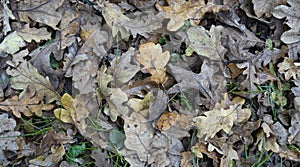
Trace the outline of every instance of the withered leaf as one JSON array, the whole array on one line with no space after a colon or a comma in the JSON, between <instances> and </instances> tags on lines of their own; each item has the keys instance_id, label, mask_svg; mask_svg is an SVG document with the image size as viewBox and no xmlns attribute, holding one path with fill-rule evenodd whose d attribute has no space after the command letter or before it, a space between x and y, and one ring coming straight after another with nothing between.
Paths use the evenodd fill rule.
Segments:
<instances>
[{"instance_id":1,"label":"withered leaf","mask_svg":"<svg viewBox=\"0 0 300 167\"><path fill-rule=\"evenodd\" d=\"M37 94L36 90L33 84L31 84L18 96L14 96L10 98L5 100L4 102L0 102L0 108L3 110L8 111L12 111L14 115L18 118L22 118L21 113L28 117L33 116L31 115L36 115L40 117L42 116L42 111L46 111L50 110L54 108L54 104L44 104L43 100L44 94Z\"/></svg>"},{"instance_id":2,"label":"withered leaf","mask_svg":"<svg viewBox=\"0 0 300 167\"><path fill-rule=\"evenodd\" d=\"M278 70L279 73L284 74L285 78L286 81L290 80L290 78L298 79L297 78L299 75L300 77L300 69L299 71L296 65L292 59L287 57L284 57L284 61L278 64L279 69ZM300 66L299 63L298 66Z\"/></svg>"},{"instance_id":3,"label":"withered leaf","mask_svg":"<svg viewBox=\"0 0 300 167\"><path fill-rule=\"evenodd\" d=\"M29 27L29 23L28 23L21 29L17 31L18 35L22 37L25 41L29 43L33 40L37 42L40 42L42 40L46 40L51 39L51 33L47 31L47 28L40 28L38 29L34 27Z\"/></svg>"},{"instance_id":4,"label":"withered leaf","mask_svg":"<svg viewBox=\"0 0 300 167\"><path fill-rule=\"evenodd\" d=\"M122 115L126 115L127 114L129 110L127 106L124 105L124 103L128 101L128 98L126 93L124 92L119 88L113 88L111 94L107 100L108 106L107 105L104 109L105 114L109 115L112 121L116 121L118 116Z\"/></svg>"},{"instance_id":5,"label":"withered leaf","mask_svg":"<svg viewBox=\"0 0 300 167\"><path fill-rule=\"evenodd\" d=\"M136 113L132 113L130 117L129 118L123 117L125 122L124 125L124 129L126 137L125 143L124 143L126 148L136 151L136 152L138 156L141 161L147 161L149 155L148 151L152 147L150 147L153 136L154 131L151 127L150 123L147 123L146 119L141 116L140 114Z\"/></svg>"},{"instance_id":6,"label":"withered leaf","mask_svg":"<svg viewBox=\"0 0 300 167\"><path fill-rule=\"evenodd\" d=\"M36 90L37 95L38 94L43 94L45 97L45 103L47 104L52 102L55 101L59 102L60 96L55 90L52 86L47 76L45 79L42 75L41 76L35 67L31 65L31 63L24 61L17 66L15 66L13 62L9 63L11 67L7 69L7 75L8 73L11 77L12 75L11 83L12 88L19 90L25 90L29 84L33 84Z\"/></svg>"},{"instance_id":7,"label":"withered leaf","mask_svg":"<svg viewBox=\"0 0 300 167\"><path fill-rule=\"evenodd\" d=\"M215 109L208 111L203 114L206 116L202 116L196 117L192 120L194 121L197 128L198 128L198 132L197 137L201 138L205 135L206 135L205 140L209 138L213 138L218 131L222 130L227 133L229 133L230 132L232 127L236 121L241 122L249 118L251 114L251 113L250 109L241 109L241 108L240 104L233 104L235 105L230 105L230 109L222 109L224 108L219 109ZM238 116L241 112L245 114L245 116L239 118Z\"/></svg>"},{"instance_id":8,"label":"withered leaf","mask_svg":"<svg viewBox=\"0 0 300 167\"><path fill-rule=\"evenodd\" d=\"M60 22L62 17L62 12L56 10L63 4L64 0L56 0L50 1L38 0L36 1L21 1L18 5L18 14L20 18L20 20L25 22L30 23L30 19L31 19L38 22L43 23L50 26L54 29L58 30L57 26L59 22Z\"/></svg>"},{"instance_id":9,"label":"withered leaf","mask_svg":"<svg viewBox=\"0 0 300 167\"><path fill-rule=\"evenodd\" d=\"M1 52L5 52L11 54L13 54L20 50L20 48L25 46L26 44L22 38L22 37L19 36L16 31L14 31L4 38L5 39L1 42L0 46L0 50Z\"/></svg>"},{"instance_id":10,"label":"withered leaf","mask_svg":"<svg viewBox=\"0 0 300 167\"><path fill-rule=\"evenodd\" d=\"M253 6L254 11L257 17L262 17L264 15L269 18L270 16L271 18L271 13L275 6L282 4L286 3L285 2L285 0L252 0Z\"/></svg>"},{"instance_id":11,"label":"withered leaf","mask_svg":"<svg viewBox=\"0 0 300 167\"><path fill-rule=\"evenodd\" d=\"M141 54L137 54L136 57L137 61L141 63L144 67L142 69L143 72L149 72L152 76L151 75L151 80L155 81L158 85L164 82L166 78L166 71L165 67L169 61L170 55L168 51L162 52L162 48L161 48L160 44L155 45L153 42L149 42L139 46L139 50Z\"/></svg>"},{"instance_id":12,"label":"withered leaf","mask_svg":"<svg viewBox=\"0 0 300 167\"><path fill-rule=\"evenodd\" d=\"M159 4L156 4L156 6L159 10L159 11L163 12L165 16L163 17L168 18L170 18L170 22L169 20L167 27L167 30L172 31L176 31L181 27L183 26L185 21L189 19L199 20L203 17L205 13L210 12L216 13L220 11L220 10L224 10L228 9L224 6L220 5L216 5L212 3L211 2L207 3L203 0L199 0L195 1L191 0L185 1L187 0L176 0L178 1L167 0L167 2L169 6L163 6Z\"/></svg>"},{"instance_id":13,"label":"withered leaf","mask_svg":"<svg viewBox=\"0 0 300 167\"><path fill-rule=\"evenodd\" d=\"M300 13L298 9L300 8L300 2L297 0L287 0L287 3L291 6L282 5L276 6L273 11L272 13L274 17L281 19L286 17L287 22L286 23L291 29L287 31L286 31L282 34L281 39L284 43L289 44L298 42L300 40L300 36L298 35L300 31L298 27L300 23Z\"/></svg>"},{"instance_id":14,"label":"withered leaf","mask_svg":"<svg viewBox=\"0 0 300 167\"><path fill-rule=\"evenodd\" d=\"M190 41L189 47L194 51L200 56L204 56L212 60L222 60L227 50L222 46L221 41L221 34L223 27L221 26L216 26L212 25L210 31L205 30L205 28L200 26L201 27L191 27L187 32L188 37Z\"/></svg>"}]
</instances>

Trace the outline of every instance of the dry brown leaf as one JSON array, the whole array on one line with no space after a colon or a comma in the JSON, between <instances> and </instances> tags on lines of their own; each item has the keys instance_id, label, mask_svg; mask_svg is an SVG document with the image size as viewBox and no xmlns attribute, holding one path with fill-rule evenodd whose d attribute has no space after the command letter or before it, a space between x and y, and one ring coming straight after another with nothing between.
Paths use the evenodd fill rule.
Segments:
<instances>
[{"instance_id":1,"label":"dry brown leaf","mask_svg":"<svg viewBox=\"0 0 300 167\"><path fill-rule=\"evenodd\" d=\"M14 115L18 118L22 118L21 113L28 117L35 115L41 117L42 115L42 111L48 111L54 108L54 104L44 104L43 100L44 96L44 95L40 93L38 94L33 84L31 84L18 96L14 96L10 98L5 100L5 101L0 103L0 108L3 110L8 111L12 111Z\"/></svg>"},{"instance_id":2,"label":"dry brown leaf","mask_svg":"<svg viewBox=\"0 0 300 167\"><path fill-rule=\"evenodd\" d=\"M284 74L286 82L287 81L291 79L289 78L293 78L292 77L296 80L300 74L300 64L298 63L299 64L294 63L294 62L291 58L285 57L284 56L284 61L278 64L279 69L278 70L279 73ZM299 66L299 70L298 68Z\"/></svg>"},{"instance_id":3,"label":"dry brown leaf","mask_svg":"<svg viewBox=\"0 0 300 167\"><path fill-rule=\"evenodd\" d=\"M165 67L169 61L170 55L168 51L162 52L162 48L161 48L160 44L155 45L153 42L149 42L139 46L139 48L140 54L137 54L136 57L137 61L141 63L144 67L142 69L143 73L148 72L153 76L151 76L151 80L157 82L155 83L159 84L163 83L166 79L166 71Z\"/></svg>"},{"instance_id":4,"label":"dry brown leaf","mask_svg":"<svg viewBox=\"0 0 300 167\"><path fill-rule=\"evenodd\" d=\"M15 30L14 32L12 32L4 38L5 39L1 42L0 47L0 52L4 52L6 53L13 54L19 51L22 46L23 48L26 44L22 37L19 36Z\"/></svg>"},{"instance_id":5,"label":"dry brown leaf","mask_svg":"<svg viewBox=\"0 0 300 167\"><path fill-rule=\"evenodd\" d=\"M201 26L199 27L191 27L191 28L187 30L187 34L190 41L189 48L196 52L199 56L203 56L212 60L223 60L225 54L227 50L222 46L221 41L221 33L224 27L220 26L216 26L212 25L210 31L205 30L205 28Z\"/></svg>"},{"instance_id":6,"label":"dry brown leaf","mask_svg":"<svg viewBox=\"0 0 300 167\"><path fill-rule=\"evenodd\" d=\"M22 37L25 41L29 43L33 40L37 42L40 42L42 40L46 40L51 39L51 33L47 31L47 28L40 28L38 29L34 27L29 27L29 23L28 23L21 29L17 31L18 35Z\"/></svg>"},{"instance_id":7,"label":"dry brown leaf","mask_svg":"<svg viewBox=\"0 0 300 167\"><path fill-rule=\"evenodd\" d=\"M228 134L233 126L235 122L242 122L246 120L250 117L251 113L251 109L241 109L241 107L243 103L242 101L239 102L229 106L229 109L225 109L221 108L220 109L216 108L212 110L205 112L204 111L204 116L195 117L193 120L198 130L197 138L202 138L204 135L206 140L209 138L213 138L218 131L222 130Z\"/></svg>"},{"instance_id":8,"label":"dry brown leaf","mask_svg":"<svg viewBox=\"0 0 300 167\"><path fill-rule=\"evenodd\" d=\"M282 4L285 4L285 0L252 0L254 12L255 12L256 16L260 18L261 17L264 15L269 18L270 16L271 18L271 13L275 6Z\"/></svg>"},{"instance_id":9,"label":"dry brown leaf","mask_svg":"<svg viewBox=\"0 0 300 167\"><path fill-rule=\"evenodd\" d=\"M17 131L13 130L16 128L16 122L13 118L9 118L7 113L4 113L0 115L0 140L1 138L0 145L0 155L1 165L8 166L10 166L11 160L12 160L7 153L8 153L8 151L16 155L16 160L25 156L29 156L33 154L35 149L26 144L24 138L20 137L21 133Z\"/></svg>"},{"instance_id":10,"label":"dry brown leaf","mask_svg":"<svg viewBox=\"0 0 300 167\"><path fill-rule=\"evenodd\" d=\"M197 143L196 145L191 148L193 149L191 149L194 154L199 158L203 158L203 157L202 153L206 155L210 158L214 160L217 164L219 164L219 160L220 156L217 152L217 151L212 150L208 150L208 146L206 144L202 143Z\"/></svg>"},{"instance_id":11,"label":"dry brown leaf","mask_svg":"<svg viewBox=\"0 0 300 167\"><path fill-rule=\"evenodd\" d=\"M8 6L9 6L10 1L8 0L3 0L1 4L3 4L0 7L0 12L1 10L0 17L4 19L0 19L3 20L3 31L4 35L7 35L8 32L11 31L11 27L9 21L10 17L11 19L15 19L15 17L12 12L9 8ZM3 9L2 7L3 5Z\"/></svg>"},{"instance_id":12,"label":"dry brown leaf","mask_svg":"<svg viewBox=\"0 0 300 167\"><path fill-rule=\"evenodd\" d=\"M225 156L225 158L221 158L221 160L220 167L227 167L232 166L232 161L235 160L239 160L239 156L237 152L233 149L233 145L228 145L230 146L227 146L225 153L226 158Z\"/></svg>"},{"instance_id":13,"label":"dry brown leaf","mask_svg":"<svg viewBox=\"0 0 300 167\"><path fill-rule=\"evenodd\" d=\"M300 6L300 1L296 0L287 0L287 4L288 2L289 6L284 5L280 5L275 7L272 13L274 17L281 19L286 18L287 22L286 23L291 29L287 31L286 31L282 34L281 39L284 43L289 44L295 43L300 41L300 38L298 34L300 33L299 27L300 23L300 14L299 10Z\"/></svg>"},{"instance_id":14,"label":"dry brown leaf","mask_svg":"<svg viewBox=\"0 0 300 167\"><path fill-rule=\"evenodd\" d=\"M17 10L20 20L26 22L26 23L30 23L30 19L31 19L38 22L43 23L50 26L54 29L57 30L57 26L58 24L61 20L62 16L62 12L56 10L63 4L64 0L56 0L48 1L40 0L36 0L34 1L21 1L16 5L18 5L18 9Z\"/></svg>"},{"instance_id":15,"label":"dry brown leaf","mask_svg":"<svg viewBox=\"0 0 300 167\"><path fill-rule=\"evenodd\" d=\"M156 6L157 7L159 11L163 12L165 16L163 17L168 18L170 18L170 22L169 20L167 27L167 30L172 31L176 31L181 27L183 26L185 21L189 19L197 20L201 20L205 13L210 12L216 13L222 10L227 10L227 7L220 5L216 5L210 2L206 3L205 2L204 0L199 0L195 1L191 0L185 1L187 0L175 0L177 1L171 0L167 0L167 2L169 6L163 6L157 3Z\"/></svg>"},{"instance_id":16,"label":"dry brown leaf","mask_svg":"<svg viewBox=\"0 0 300 167\"><path fill-rule=\"evenodd\" d=\"M136 113L132 113L130 117L129 118L123 117L125 122L124 125L124 130L126 137L126 139L124 143L126 148L132 150L136 151L137 154L140 160L146 162L148 159L149 154L151 150L151 143L154 133L153 129L150 124L151 123L147 123L146 119L141 116L140 114Z\"/></svg>"},{"instance_id":17,"label":"dry brown leaf","mask_svg":"<svg viewBox=\"0 0 300 167\"><path fill-rule=\"evenodd\" d=\"M28 86L29 84L33 84L36 90L36 94L40 94L45 96L45 103L48 104L54 101L59 102L60 96L52 86L47 76L46 78L39 74L39 73L36 68L26 61L24 61L17 66L13 63L12 62L8 62L11 67L6 70L8 75L12 76L11 83L11 87L18 90L25 90Z\"/></svg>"}]
</instances>

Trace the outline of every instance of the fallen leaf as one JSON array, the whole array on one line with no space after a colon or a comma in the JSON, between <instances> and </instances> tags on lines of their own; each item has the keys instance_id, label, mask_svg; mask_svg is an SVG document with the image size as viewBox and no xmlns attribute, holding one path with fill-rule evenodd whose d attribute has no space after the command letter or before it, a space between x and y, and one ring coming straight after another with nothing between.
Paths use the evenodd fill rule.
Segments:
<instances>
[{"instance_id":1,"label":"fallen leaf","mask_svg":"<svg viewBox=\"0 0 300 167\"><path fill-rule=\"evenodd\" d=\"M131 47L130 47L127 52L123 53L118 60L118 62L116 59L112 61L111 69L114 71L112 73L115 81L113 85L115 87L121 87L121 85L127 82L132 79L135 75L140 69L139 65L135 62L137 61L132 60L135 54L135 49Z\"/></svg>"},{"instance_id":2,"label":"fallen leaf","mask_svg":"<svg viewBox=\"0 0 300 167\"><path fill-rule=\"evenodd\" d=\"M141 63L144 67L142 69L143 73L148 72L153 76L151 76L151 80L157 82L155 83L159 84L163 83L166 79L166 71L165 67L169 61L170 55L168 51L162 52L162 48L161 48L160 44L155 45L154 43L150 42L149 42L139 46L139 48L140 54L137 54L136 57L137 61Z\"/></svg>"},{"instance_id":3,"label":"fallen leaf","mask_svg":"<svg viewBox=\"0 0 300 167\"><path fill-rule=\"evenodd\" d=\"M58 0L48 1L38 0L33 2L31 1L20 1L18 4L18 9L16 10L19 16L20 20L26 22L26 23L30 23L30 19L31 19L38 22L43 23L52 27L53 29L58 30L57 26L58 24L61 20L62 16L62 12L57 10L57 9L63 4L64 0ZM33 6L36 7L32 9Z\"/></svg>"},{"instance_id":4,"label":"fallen leaf","mask_svg":"<svg viewBox=\"0 0 300 167\"><path fill-rule=\"evenodd\" d=\"M112 32L112 36L114 37L120 32L121 36L121 40L122 39L128 38L130 34L123 26L120 26L117 24L125 21L126 22L130 22L130 18L124 15L123 12L120 7L115 4L107 2L102 3L104 4L98 4L102 9L102 14L108 25L111 28Z\"/></svg>"},{"instance_id":5,"label":"fallen leaf","mask_svg":"<svg viewBox=\"0 0 300 167\"><path fill-rule=\"evenodd\" d=\"M0 8L2 12L0 13L0 17L3 18L3 31L4 35L8 35L6 34L11 31L11 27L9 22L9 18L14 19L15 19L15 17L12 12L9 8L8 6L10 2L9 0L6 0L2 1L2 6ZM2 7L3 5L3 9Z\"/></svg>"},{"instance_id":6,"label":"fallen leaf","mask_svg":"<svg viewBox=\"0 0 300 167\"><path fill-rule=\"evenodd\" d=\"M176 31L181 27L183 26L185 21L189 19L197 20L201 20L205 13L210 12L216 13L222 10L227 10L227 7L226 7L222 5L216 5L210 2L207 3L203 0L199 0L195 1L189 0L188 1L184 0L177 0L175 1L167 0L167 2L169 6L163 6L158 3L156 5L159 11L164 13L164 17L170 19L170 20L167 25L167 30L172 31Z\"/></svg>"},{"instance_id":7,"label":"fallen leaf","mask_svg":"<svg viewBox=\"0 0 300 167\"><path fill-rule=\"evenodd\" d=\"M241 108L240 104L233 104L235 105L230 105L230 109L222 109L224 108L219 109L215 109L205 112L204 113L205 116L199 116L194 118L193 120L198 130L197 138L202 138L204 135L206 140L209 138L213 138L218 131L222 130L228 134L233 126L235 121L237 122L241 122L246 120L250 117L251 113L250 109L241 109ZM239 118L238 115L241 113L245 113L247 115Z\"/></svg>"},{"instance_id":8,"label":"fallen leaf","mask_svg":"<svg viewBox=\"0 0 300 167\"><path fill-rule=\"evenodd\" d=\"M124 92L119 88L115 88L111 90L113 91L112 92L110 96L107 100L108 106L107 105L104 109L104 113L110 116L111 120L115 122L116 121L118 116L125 115L129 112L129 110L127 106L124 106L124 103L128 101L128 98L126 93Z\"/></svg>"},{"instance_id":9,"label":"fallen leaf","mask_svg":"<svg viewBox=\"0 0 300 167\"><path fill-rule=\"evenodd\" d=\"M172 126L173 126L176 121L177 115L176 113L172 112L165 112L167 113L163 113L160 117L157 122L157 125L158 129L163 130L161 131L166 131L168 129Z\"/></svg>"},{"instance_id":10,"label":"fallen leaf","mask_svg":"<svg viewBox=\"0 0 300 167\"><path fill-rule=\"evenodd\" d=\"M269 18L271 17L271 13L275 6L282 4L286 3L285 2L284 0L252 0L254 12L255 12L256 16L260 18L261 17L264 15Z\"/></svg>"},{"instance_id":11,"label":"fallen leaf","mask_svg":"<svg viewBox=\"0 0 300 167\"><path fill-rule=\"evenodd\" d=\"M227 50L222 46L221 41L221 34L223 27L221 26L216 26L212 25L210 31L205 30L205 28L201 26L199 27L191 27L191 28L187 30L187 34L190 41L189 46L192 50L196 52L199 56L203 56L212 60L223 60L225 54Z\"/></svg>"},{"instance_id":12,"label":"fallen leaf","mask_svg":"<svg viewBox=\"0 0 300 167\"><path fill-rule=\"evenodd\" d=\"M275 7L272 13L274 17L281 19L285 18L285 16L287 21L286 23L291 29L287 31L286 31L282 34L281 39L284 43L288 44L295 43L299 41L300 41L299 32L300 31L297 27L300 23L300 13L298 9L300 8L300 2L297 0L287 0L287 2L290 6L283 5L279 5Z\"/></svg>"},{"instance_id":13,"label":"fallen leaf","mask_svg":"<svg viewBox=\"0 0 300 167\"><path fill-rule=\"evenodd\" d=\"M150 147L154 132L149 123L147 123L146 119L141 116L140 114L136 113L132 113L130 117L128 118L124 117L124 122L125 120L124 126L124 130L126 137L125 143L124 143L126 148L136 151L137 154L140 160L145 162L148 158L151 147Z\"/></svg>"},{"instance_id":14,"label":"fallen leaf","mask_svg":"<svg viewBox=\"0 0 300 167\"><path fill-rule=\"evenodd\" d=\"M8 36L7 35L1 43L0 46L0 51L7 52L5 53L13 54L19 51L21 47L27 46L26 45L26 44L22 38L22 37L19 36L15 30L14 32L11 32Z\"/></svg>"},{"instance_id":15,"label":"fallen leaf","mask_svg":"<svg viewBox=\"0 0 300 167\"><path fill-rule=\"evenodd\" d=\"M52 86L47 76L46 78L39 74L39 73L35 67L31 65L31 63L24 61L17 66L15 66L13 62L9 63L11 67L7 69L7 75L8 73L11 77L12 75L11 83L11 87L18 90L25 90L28 86L29 84L33 84L36 90L36 94L40 94L45 96L45 102L46 104L50 103L54 101L59 102L60 96Z\"/></svg>"},{"instance_id":16,"label":"fallen leaf","mask_svg":"<svg viewBox=\"0 0 300 167\"><path fill-rule=\"evenodd\" d=\"M17 31L17 34L22 37L25 41L29 43L33 40L37 42L40 42L42 40L46 40L51 39L51 33L47 31L47 28L40 28L38 29L34 27L29 27L29 23L28 23L21 29Z\"/></svg>"},{"instance_id":17,"label":"fallen leaf","mask_svg":"<svg viewBox=\"0 0 300 167\"><path fill-rule=\"evenodd\" d=\"M0 102L0 108L3 110L8 111L12 111L14 115L18 118L22 118L21 113L28 117L35 115L41 117L42 115L42 111L48 111L54 108L54 104L44 104L43 99L44 94L37 94L36 90L34 86L35 85L30 84L24 91L20 93L19 98L18 96L14 96L2 102Z\"/></svg>"},{"instance_id":18,"label":"fallen leaf","mask_svg":"<svg viewBox=\"0 0 300 167\"><path fill-rule=\"evenodd\" d=\"M279 73L284 74L286 82L287 81L291 79L289 78L292 78L297 79L300 74L300 70L298 70L298 67L297 67L292 59L287 57L284 57L284 61L278 64L279 69L278 70ZM300 66L299 64L298 66Z\"/></svg>"},{"instance_id":19,"label":"fallen leaf","mask_svg":"<svg viewBox=\"0 0 300 167\"><path fill-rule=\"evenodd\" d=\"M0 146L0 153L1 165L8 166L11 162L10 163L11 159L8 156L7 152L9 151L15 154L17 158L13 160L16 160L25 156L30 156L33 154L35 149L26 144L24 139L20 135L22 134L18 131L15 131L16 126L16 122L13 118L9 118L7 113L2 113L4 114L0 114L0 139L1 137Z\"/></svg>"}]
</instances>

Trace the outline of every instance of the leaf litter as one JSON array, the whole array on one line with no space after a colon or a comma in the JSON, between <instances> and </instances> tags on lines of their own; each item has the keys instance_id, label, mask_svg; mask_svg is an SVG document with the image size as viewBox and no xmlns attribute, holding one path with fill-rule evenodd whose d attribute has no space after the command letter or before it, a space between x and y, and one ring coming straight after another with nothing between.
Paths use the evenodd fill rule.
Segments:
<instances>
[{"instance_id":1,"label":"leaf litter","mask_svg":"<svg viewBox=\"0 0 300 167\"><path fill-rule=\"evenodd\" d=\"M55 0L51 1L13 1L1 0L0 26L2 30L0 34L0 111L1 126L0 131L0 166L159 166L263 166L298 166L300 159L299 120L300 99L299 36L299 1L295 0L262 1L254 0L215 1L193 0L107 1L82 0L76 1Z\"/></svg>"}]
</instances>

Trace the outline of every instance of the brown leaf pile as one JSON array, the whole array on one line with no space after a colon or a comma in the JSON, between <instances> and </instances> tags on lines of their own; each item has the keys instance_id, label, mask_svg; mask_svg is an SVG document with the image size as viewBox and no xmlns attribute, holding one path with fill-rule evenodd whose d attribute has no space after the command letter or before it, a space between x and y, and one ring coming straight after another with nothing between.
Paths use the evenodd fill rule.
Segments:
<instances>
[{"instance_id":1,"label":"brown leaf pile","mask_svg":"<svg viewBox=\"0 0 300 167\"><path fill-rule=\"evenodd\" d=\"M136 166L183 166L187 167L194 166L277 166L297 166L300 159L300 61L299 57L300 53L300 0L158 0L141 1L131 0L104 1L86 0L54 0L16 1L2 0L0 8L0 85L0 138L0 166L18 165L33 166L83 166L87 164L97 166L127 165ZM69 154L72 144L81 141L77 135L83 136L95 150L89 151L91 164L82 158L74 158L71 165ZM36 120L55 120L49 124L41 124ZM16 127L18 121L26 124Z\"/></svg>"}]
</instances>

